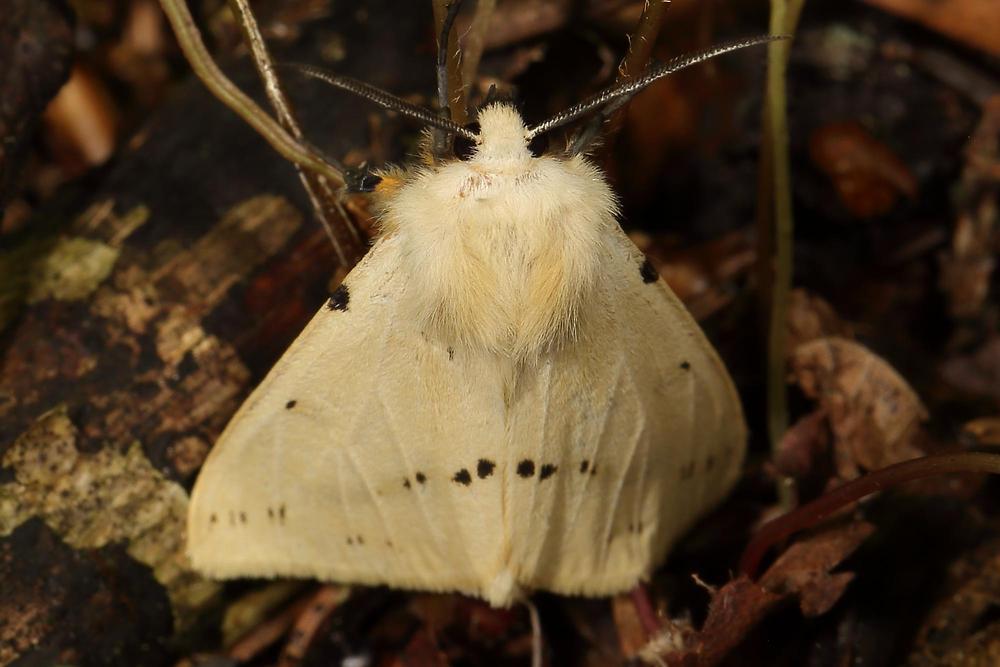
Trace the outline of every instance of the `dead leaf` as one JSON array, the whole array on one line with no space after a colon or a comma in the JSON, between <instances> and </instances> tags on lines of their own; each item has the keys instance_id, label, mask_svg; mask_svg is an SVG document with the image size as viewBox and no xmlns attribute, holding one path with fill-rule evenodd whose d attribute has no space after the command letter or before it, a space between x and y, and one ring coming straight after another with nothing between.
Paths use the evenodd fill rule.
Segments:
<instances>
[{"instance_id":1,"label":"dead leaf","mask_svg":"<svg viewBox=\"0 0 1000 667\"><path fill-rule=\"evenodd\" d=\"M793 350L801 344L818 338L836 336L847 338L854 338L853 329L850 324L841 319L831 305L821 297L802 289L794 289L789 296L788 313L788 349Z\"/></svg>"},{"instance_id":2,"label":"dead leaf","mask_svg":"<svg viewBox=\"0 0 1000 667\"><path fill-rule=\"evenodd\" d=\"M996 263L996 255L1000 248L998 196L1000 187L1000 96L992 96L985 105L982 117L966 147L967 160L958 186L959 214L952 235L951 248L941 256L941 286L947 297L951 316L958 318L982 317Z\"/></svg>"},{"instance_id":3,"label":"dead leaf","mask_svg":"<svg viewBox=\"0 0 1000 667\"><path fill-rule=\"evenodd\" d=\"M818 401L828 414L834 438L835 463L840 477L846 479L857 477L861 469L872 470L922 455L916 443L921 435L921 423L927 419L927 411L917 395L902 377L885 361L859 343L838 337L826 337L798 346L791 356L790 363L794 378L806 395Z\"/></svg>"},{"instance_id":4,"label":"dead leaf","mask_svg":"<svg viewBox=\"0 0 1000 667\"><path fill-rule=\"evenodd\" d=\"M773 464L782 475L800 479L807 477L815 468L816 461L829 447L830 436L826 412L821 408L802 417L786 431L773 458Z\"/></svg>"},{"instance_id":5,"label":"dead leaf","mask_svg":"<svg viewBox=\"0 0 1000 667\"><path fill-rule=\"evenodd\" d=\"M793 596L799 597L800 609L808 616L819 615L829 610L842 594L853 575L849 573L830 573L833 569L855 550L874 530L874 526L864 521L854 521L824 529L794 543L764 574L757 583L742 575L723 586L713 595L706 620L701 629L692 636L684 648L662 656L668 665L679 667L710 667L717 664L742 642L752 629L781 602Z\"/></svg>"},{"instance_id":6,"label":"dead leaf","mask_svg":"<svg viewBox=\"0 0 1000 667\"><path fill-rule=\"evenodd\" d=\"M971 47L991 54L996 57L1000 57L1000 40L996 39L1000 32L1000 13L997 9L996 0L864 0L869 4L915 21L939 33L958 40Z\"/></svg>"},{"instance_id":7,"label":"dead leaf","mask_svg":"<svg viewBox=\"0 0 1000 667\"><path fill-rule=\"evenodd\" d=\"M647 643L648 639L631 595L626 593L614 596L611 601L612 613L617 631L622 656L628 660L634 659Z\"/></svg>"},{"instance_id":8,"label":"dead leaf","mask_svg":"<svg viewBox=\"0 0 1000 667\"><path fill-rule=\"evenodd\" d=\"M979 446L1000 446L1000 416L995 416L976 419L966 423L963 427L963 433L967 434L973 438Z\"/></svg>"},{"instance_id":9,"label":"dead leaf","mask_svg":"<svg viewBox=\"0 0 1000 667\"><path fill-rule=\"evenodd\" d=\"M809 151L812 162L830 178L845 208L858 218L871 218L886 214L893 208L900 194L913 198L917 193L917 181L906 165L884 144L871 135L866 129L856 122L844 122L825 125L814 132L809 141Z\"/></svg>"}]
</instances>

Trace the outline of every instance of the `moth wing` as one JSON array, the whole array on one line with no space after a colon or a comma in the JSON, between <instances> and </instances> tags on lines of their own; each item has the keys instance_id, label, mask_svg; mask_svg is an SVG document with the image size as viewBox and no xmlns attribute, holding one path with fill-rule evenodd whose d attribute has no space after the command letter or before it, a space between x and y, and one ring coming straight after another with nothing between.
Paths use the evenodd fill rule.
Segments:
<instances>
[{"instance_id":1,"label":"moth wing","mask_svg":"<svg viewBox=\"0 0 1000 667\"><path fill-rule=\"evenodd\" d=\"M511 535L513 575L523 586L570 594L607 595L631 588L661 562L674 541L701 516L724 497L737 478L745 450L746 431L739 397L720 359L686 309L617 225L609 226L608 255L596 307L583 317L577 343L557 352L521 389L510 425L507 532ZM519 463L533 462L534 475L517 475Z\"/></svg>"},{"instance_id":2,"label":"moth wing","mask_svg":"<svg viewBox=\"0 0 1000 667\"><path fill-rule=\"evenodd\" d=\"M323 307L233 418L212 451L195 485L189 513L187 550L196 569L213 576L296 576L434 590L457 590L480 595L482 581L491 580L498 563L485 555L499 553L502 533L482 526L502 526L502 484L480 484L470 493L471 479L487 471L477 462L493 460L503 440L503 396L496 366L429 341L413 324L396 316L396 308L407 289L396 268L400 265L398 243L391 237L382 239L346 279L338 303L343 309Z\"/></svg>"}]
</instances>

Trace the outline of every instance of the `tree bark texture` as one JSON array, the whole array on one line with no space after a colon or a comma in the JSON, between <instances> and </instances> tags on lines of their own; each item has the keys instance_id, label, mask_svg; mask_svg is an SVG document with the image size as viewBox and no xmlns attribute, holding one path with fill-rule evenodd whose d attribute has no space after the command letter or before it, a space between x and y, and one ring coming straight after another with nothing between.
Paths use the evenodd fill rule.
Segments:
<instances>
[{"instance_id":1,"label":"tree bark texture","mask_svg":"<svg viewBox=\"0 0 1000 667\"><path fill-rule=\"evenodd\" d=\"M167 665L204 625L205 612L218 604L220 587L189 570L182 551L189 488L213 442L246 395L324 301L337 267L333 249L316 223L293 169L192 80L121 151L95 191L75 204L55 206L0 251L0 332L0 618L0 664L60 661L80 665ZM318 63L405 95L433 95L433 38L429 4L377 0L358 10L355 3L335 3L333 17L309 27L294 48L276 50L277 59ZM377 108L303 78L286 75L285 82L310 140L331 156L370 155L368 130ZM255 74L246 59L227 69L238 84L262 100Z\"/></svg>"}]
</instances>

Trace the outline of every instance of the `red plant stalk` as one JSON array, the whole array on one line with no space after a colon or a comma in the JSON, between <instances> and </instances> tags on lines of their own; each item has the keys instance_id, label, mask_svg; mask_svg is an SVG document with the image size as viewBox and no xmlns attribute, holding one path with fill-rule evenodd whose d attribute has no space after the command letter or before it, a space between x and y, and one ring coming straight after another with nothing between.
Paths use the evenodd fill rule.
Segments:
<instances>
[{"instance_id":1,"label":"red plant stalk","mask_svg":"<svg viewBox=\"0 0 1000 667\"><path fill-rule=\"evenodd\" d=\"M1000 454L966 452L965 453L933 455L901 462L873 472L849 482L788 513L770 521L761 527L745 549L740 560L739 571L751 579L755 577L764 556L774 546L798 531L814 526L846 505L878 491L913 480L951 473L989 473L1000 474Z\"/></svg>"}]
</instances>

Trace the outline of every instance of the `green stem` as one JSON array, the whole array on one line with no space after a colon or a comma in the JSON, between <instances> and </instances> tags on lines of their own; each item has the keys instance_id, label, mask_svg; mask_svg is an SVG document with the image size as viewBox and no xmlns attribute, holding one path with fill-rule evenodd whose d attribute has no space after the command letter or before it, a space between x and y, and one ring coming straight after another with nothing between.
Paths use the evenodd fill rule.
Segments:
<instances>
[{"instance_id":1,"label":"green stem","mask_svg":"<svg viewBox=\"0 0 1000 667\"><path fill-rule=\"evenodd\" d=\"M787 339L787 309L792 280L794 225L792 211L790 164L788 149L786 74L788 58L792 43L790 39L772 42L768 45L769 53L764 125L765 157L762 161L762 183L771 187L761 189L762 211L770 212L761 216L762 225L769 224L773 250L773 264L768 272L770 279L767 358L768 435L773 453L777 453L778 446L788 426L786 383ZM793 35L805 0L771 0L770 34ZM758 261L767 262L770 256L761 256Z\"/></svg>"}]
</instances>

